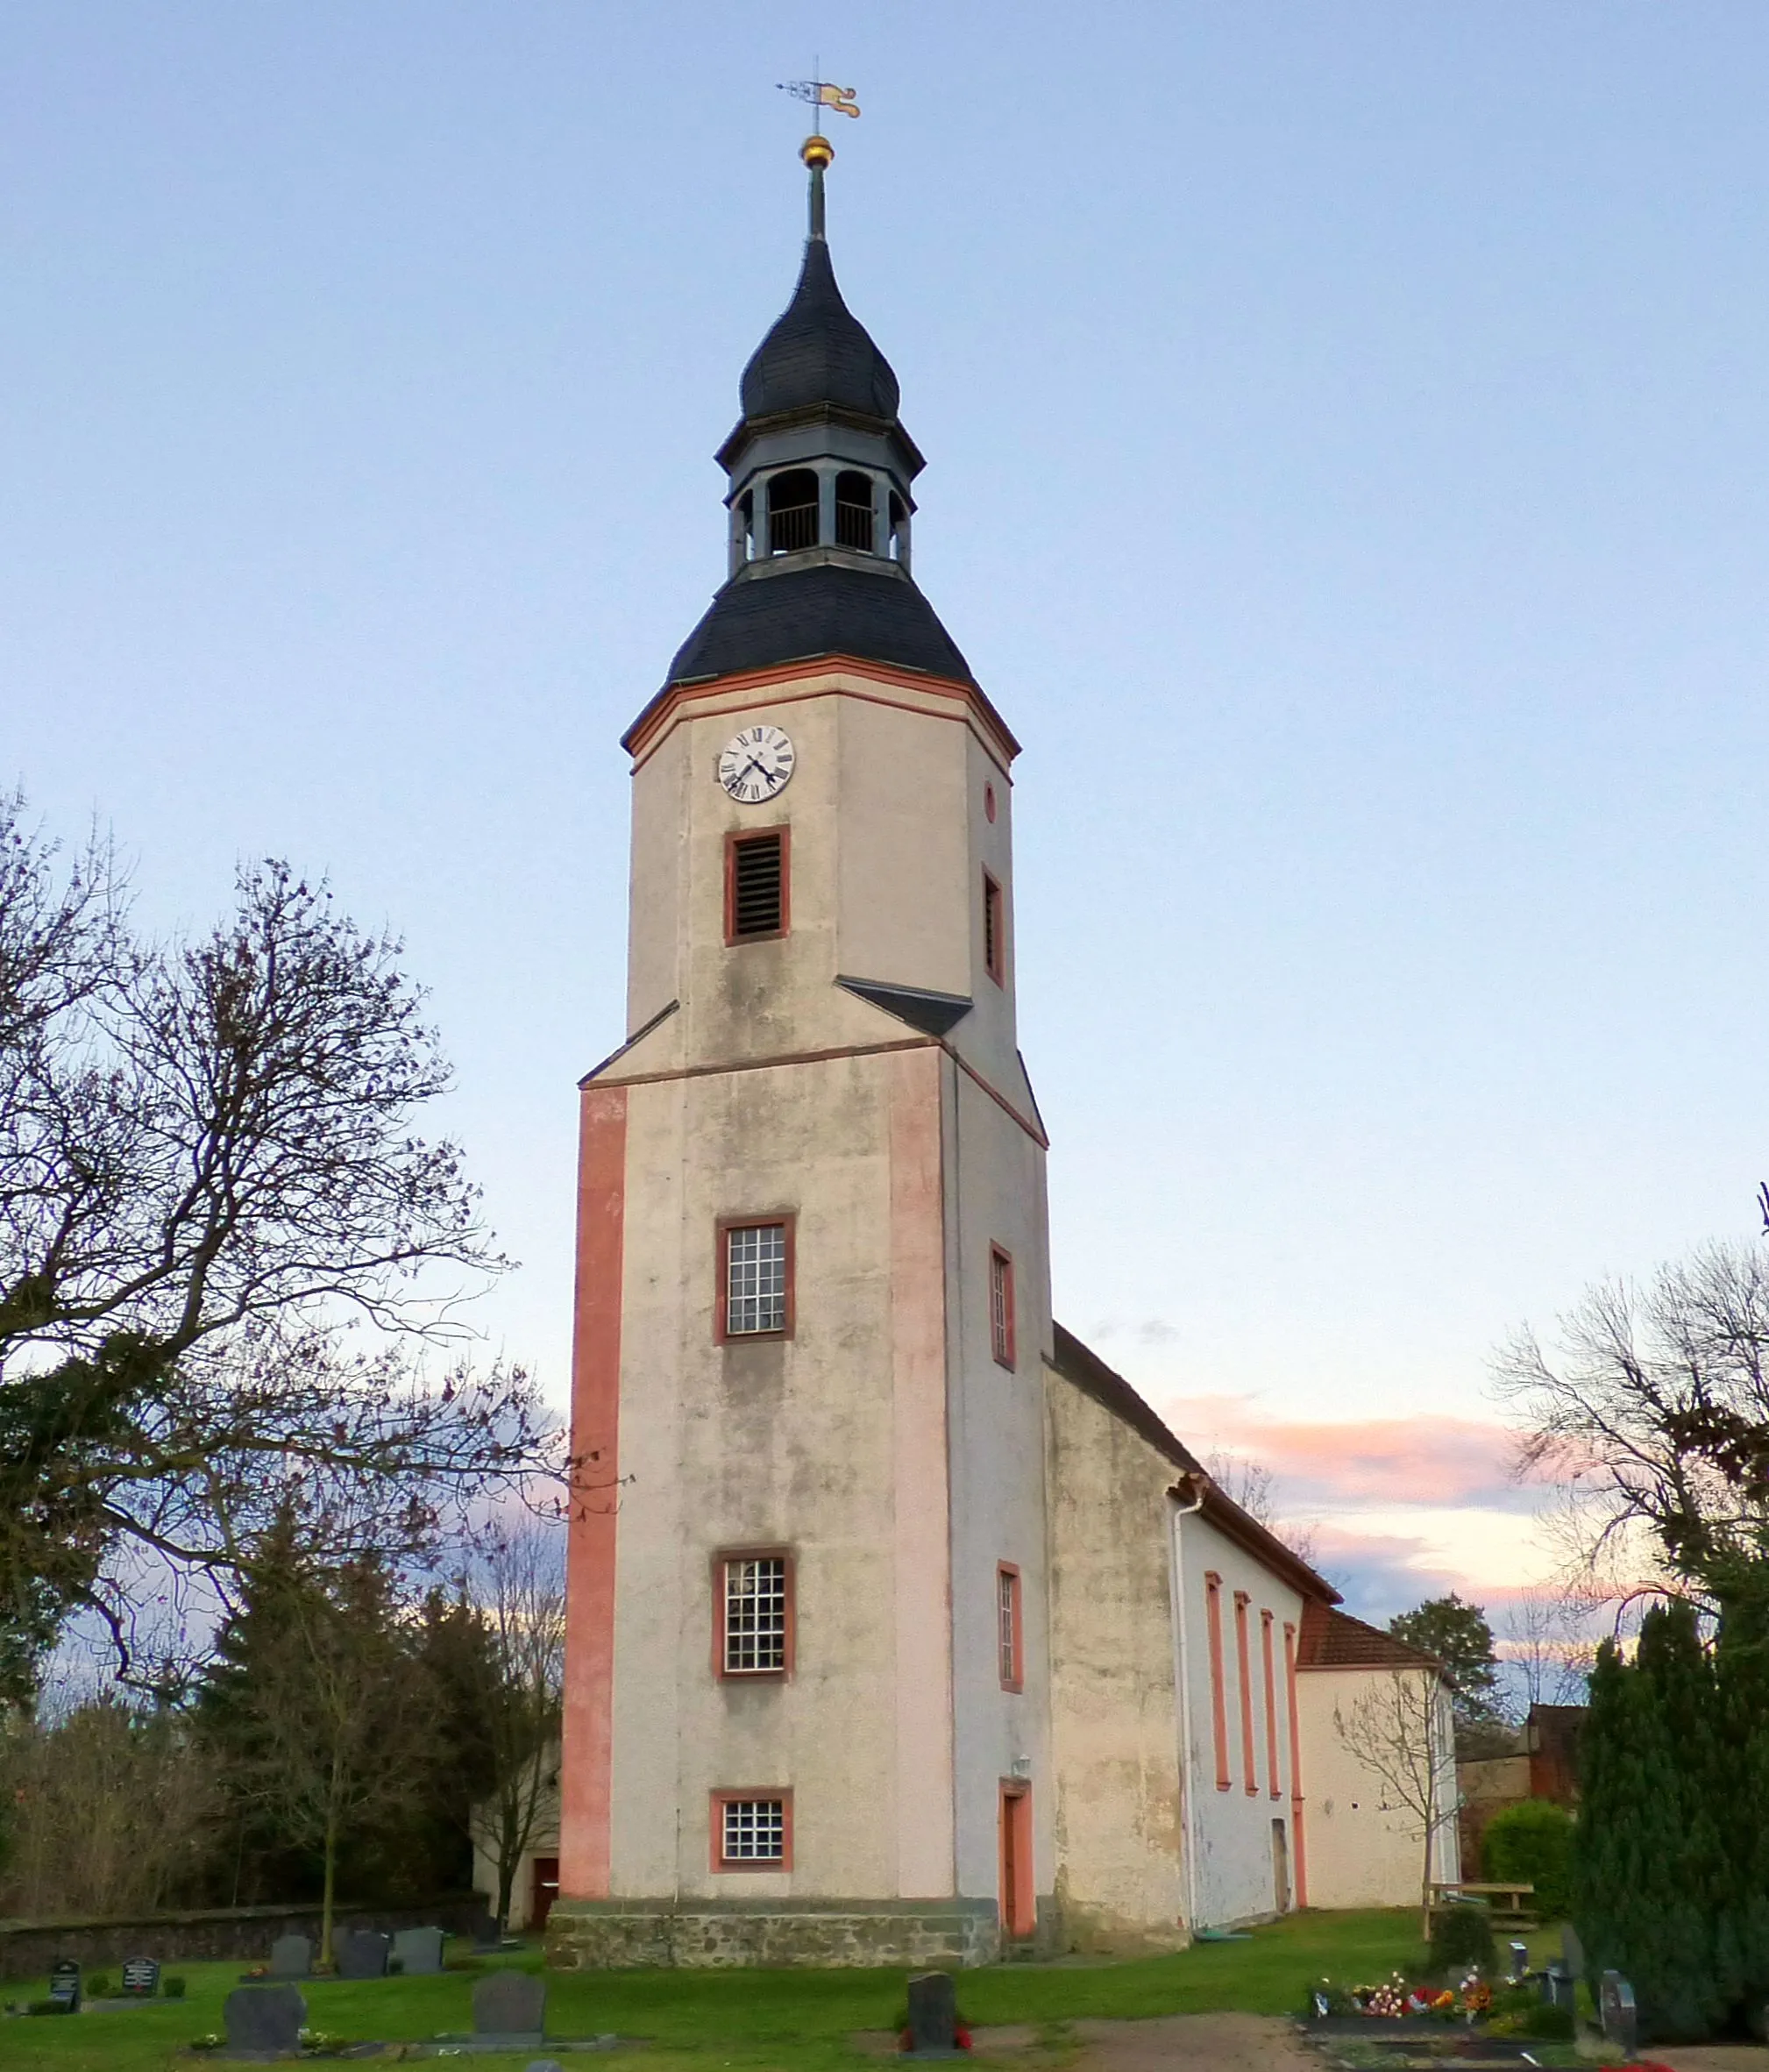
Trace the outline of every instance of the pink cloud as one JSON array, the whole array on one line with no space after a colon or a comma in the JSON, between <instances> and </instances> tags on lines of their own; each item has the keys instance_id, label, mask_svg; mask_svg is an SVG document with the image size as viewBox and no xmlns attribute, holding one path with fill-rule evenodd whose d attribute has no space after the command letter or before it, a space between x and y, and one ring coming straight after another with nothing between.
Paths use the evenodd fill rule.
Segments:
<instances>
[{"instance_id":1,"label":"pink cloud","mask_svg":"<svg viewBox=\"0 0 1769 2072\"><path fill-rule=\"evenodd\" d=\"M1534 1510L1540 1499L1512 1483L1509 1470L1516 1439L1508 1428L1495 1422L1434 1414L1403 1419L1307 1420L1268 1417L1240 1399L1221 1396L1168 1399L1159 1406L1174 1430L1197 1451L1219 1448L1262 1464L1279 1479L1285 1506L1292 1510L1311 1505L1460 1506L1517 1512Z\"/></svg>"}]
</instances>

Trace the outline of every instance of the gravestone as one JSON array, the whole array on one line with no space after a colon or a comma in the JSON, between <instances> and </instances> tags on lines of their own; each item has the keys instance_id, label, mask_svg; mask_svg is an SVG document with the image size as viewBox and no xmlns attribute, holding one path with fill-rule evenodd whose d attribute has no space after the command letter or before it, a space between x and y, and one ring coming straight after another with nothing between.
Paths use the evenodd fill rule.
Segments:
<instances>
[{"instance_id":1,"label":"gravestone","mask_svg":"<svg viewBox=\"0 0 1769 2072\"><path fill-rule=\"evenodd\" d=\"M531 1974L513 1970L499 1970L486 1975L474 1983L472 1995L474 2037L481 2040L490 2037L522 2039L538 2043L545 2031L546 1983Z\"/></svg>"},{"instance_id":2,"label":"gravestone","mask_svg":"<svg viewBox=\"0 0 1769 2072\"><path fill-rule=\"evenodd\" d=\"M56 1963L50 1973L49 1998L61 2005L67 2012L78 2012L82 2003L81 1969L78 1962L64 1960Z\"/></svg>"},{"instance_id":3,"label":"gravestone","mask_svg":"<svg viewBox=\"0 0 1769 2072\"><path fill-rule=\"evenodd\" d=\"M1513 1984L1520 1983L1526 1978L1529 1969L1529 1954L1527 1945L1520 1940L1512 1940L1508 1945L1509 1964L1507 1982Z\"/></svg>"},{"instance_id":4,"label":"gravestone","mask_svg":"<svg viewBox=\"0 0 1769 2072\"><path fill-rule=\"evenodd\" d=\"M1562 1930L1562 1961L1569 1975L1575 1980L1586 1976L1586 1964L1581 1942L1574 1928L1567 1925Z\"/></svg>"},{"instance_id":5,"label":"gravestone","mask_svg":"<svg viewBox=\"0 0 1769 2072\"><path fill-rule=\"evenodd\" d=\"M290 1934L277 1939L273 1942L268 1966L269 1975L274 1978L304 1978L310 1975L313 1946L309 1938L298 1934Z\"/></svg>"},{"instance_id":6,"label":"gravestone","mask_svg":"<svg viewBox=\"0 0 1769 2072\"><path fill-rule=\"evenodd\" d=\"M1543 1976L1542 1997L1545 2004L1572 2010L1576 2006L1574 1976L1563 1962L1554 1961L1548 1965Z\"/></svg>"},{"instance_id":7,"label":"gravestone","mask_svg":"<svg viewBox=\"0 0 1769 2072\"><path fill-rule=\"evenodd\" d=\"M956 1984L950 1973L935 1971L912 1976L907 1982L909 2039L907 2054L913 2056L950 2056L957 2053Z\"/></svg>"},{"instance_id":8,"label":"gravestone","mask_svg":"<svg viewBox=\"0 0 1769 2072\"><path fill-rule=\"evenodd\" d=\"M1600 2018L1605 2040L1630 2061L1637 2054L1638 2037L1638 2016L1631 1984L1615 1969L1602 1972L1599 1994Z\"/></svg>"},{"instance_id":9,"label":"gravestone","mask_svg":"<svg viewBox=\"0 0 1769 2072\"><path fill-rule=\"evenodd\" d=\"M334 1965L337 1977L347 1980L363 1980L386 1976L390 1943L386 1936L372 1931L352 1929L333 1938Z\"/></svg>"},{"instance_id":10,"label":"gravestone","mask_svg":"<svg viewBox=\"0 0 1769 2072\"><path fill-rule=\"evenodd\" d=\"M238 1987L227 1997L223 2012L227 2049L233 2054L272 2054L297 2051L300 2047L300 2033L306 2022L307 2008L303 1996L292 1985Z\"/></svg>"},{"instance_id":11,"label":"gravestone","mask_svg":"<svg viewBox=\"0 0 1769 2072\"><path fill-rule=\"evenodd\" d=\"M416 1927L397 1932L393 1937L391 1955L399 1962L403 1974L409 1976L427 1976L442 1973L444 1933L438 1927Z\"/></svg>"},{"instance_id":12,"label":"gravestone","mask_svg":"<svg viewBox=\"0 0 1769 2072\"><path fill-rule=\"evenodd\" d=\"M487 1912L480 1912L472 1919L468 1929L475 1949L487 1950L499 1947L502 1940L502 1930L497 1919Z\"/></svg>"},{"instance_id":13,"label":"gravestone","mask_svg":"<svg viewBox=\"0 0 1769 2072\"><path fill-rule=\"evenodd\" d=\"M160 1969L159 1962L151 1958L139 1957L124 1962L121 1972L122 1991L126 1997L150 1997L159 1993Z\"/></svg>"}]
</instances>

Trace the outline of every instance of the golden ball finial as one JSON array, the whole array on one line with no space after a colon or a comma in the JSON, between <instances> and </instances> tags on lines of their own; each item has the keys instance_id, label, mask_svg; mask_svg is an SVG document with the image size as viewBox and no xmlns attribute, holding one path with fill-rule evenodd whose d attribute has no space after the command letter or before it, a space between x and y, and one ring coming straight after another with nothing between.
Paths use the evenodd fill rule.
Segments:
<instances>
[{"instance_id":1,"label":"golden ball finial","mask_svg":"<svg viewBox=\"0 0 1769 2072\"><path fill-rule=\"evenodd\" d=\"M820 134L814 134L806 139L799 153L802 161L809 167L821 170L828 167L835 156L833 146L828 139Z\"/></svg>"}]
</instances>

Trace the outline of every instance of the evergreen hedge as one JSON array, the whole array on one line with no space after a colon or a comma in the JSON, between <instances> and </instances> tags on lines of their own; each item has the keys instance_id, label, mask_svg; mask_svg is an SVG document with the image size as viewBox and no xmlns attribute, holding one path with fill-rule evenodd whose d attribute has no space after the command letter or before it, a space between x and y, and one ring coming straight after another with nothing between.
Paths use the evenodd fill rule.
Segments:
<instances>
[{"instance_id":1,"label":"evergreen hedge","mask_svg":"<svg viewBox=\"0 0 1769 2072\"><path fill-rule=\"evenodd\" d=\"M1759 1621L1739 1613L1723 1620L1715 1645L1705 1646L1693 1607L1678 1600L1647 1613L1632 1662L1606 1642L1593 1673L1581 1756L1581 1798L1573 1843L1574 1915L1592 1975L1614 1967L1633 1983L1644 2039L1694 2040L1729 2030L1742 2034L1752 2012L1769 2000L1769 1649Z\"/></svg>"}]
</instances>

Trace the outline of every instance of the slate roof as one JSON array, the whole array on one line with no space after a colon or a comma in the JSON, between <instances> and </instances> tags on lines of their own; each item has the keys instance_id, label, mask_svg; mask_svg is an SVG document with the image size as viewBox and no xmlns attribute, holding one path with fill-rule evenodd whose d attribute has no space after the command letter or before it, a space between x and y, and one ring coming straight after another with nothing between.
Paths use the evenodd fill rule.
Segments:
<instances>
[{"instance_id":1,"label":"slate roof","mask_svg":"<svg viewBox=\"0 0 1769 2072\"><path fill-rule=\"evenodd\" d=\"M887 360L846 305L837 287L828 243L814 238L807 241L802 269L792 302L771 329L744 369L740 386L744 418L752 420L821 405L848 409L889 423L895 420L899 404L899 384Z\"/></svg>"},{"instance_id":2,"label":"slate roof","mask_svg":"<svg viewBox=\"0 0 1769 2072\"><path fill-rule=\"evenodd\" d=\"M740 573L722 588L671 664L666 686L827 656L843 655L884 662L961 683L975 683L968 664L920 589L891 564L876 572L824 562L753 577Z\"/></svg>"},{"instance_id":3,"label":"slate roof","mask_svg":"<svg viewBox=\"0 0 1769 2072\"><path fill-rule=\"evenodd\" d=\"M1305 1605L1297 1644L1297 1669L1375 1668L1441 1670L1437 1658L1324 1602Z\"/></svg>"}]
</instances>

